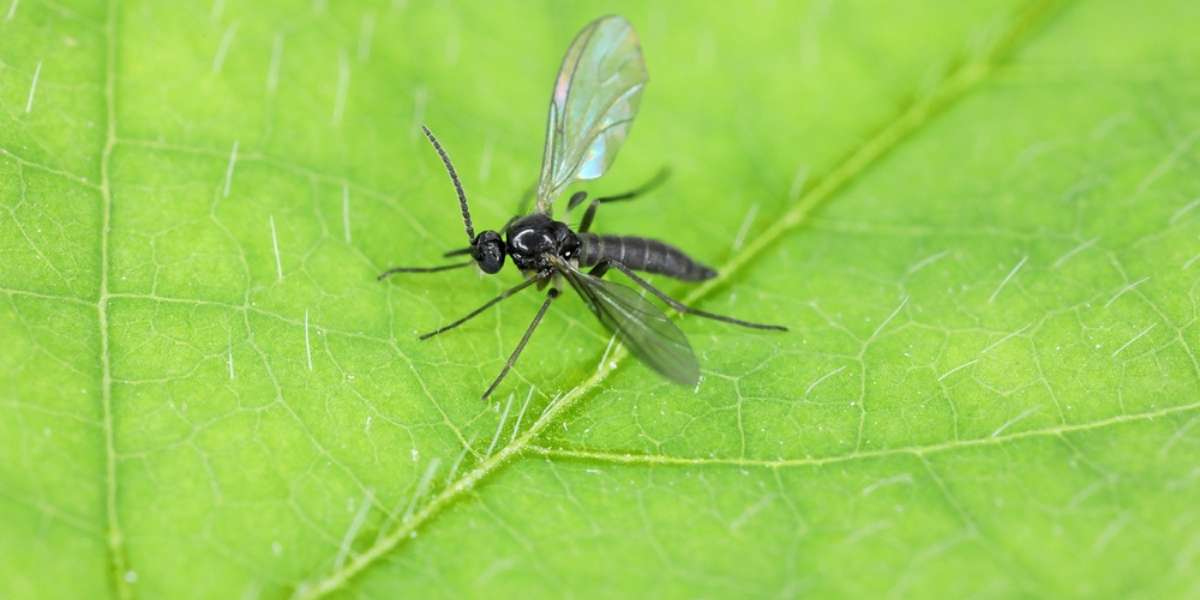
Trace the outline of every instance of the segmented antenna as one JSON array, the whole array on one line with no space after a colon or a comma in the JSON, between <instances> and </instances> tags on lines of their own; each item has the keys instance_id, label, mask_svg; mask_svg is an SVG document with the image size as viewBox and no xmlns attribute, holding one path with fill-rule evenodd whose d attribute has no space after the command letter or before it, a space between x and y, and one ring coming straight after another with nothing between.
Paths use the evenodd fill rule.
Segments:
<instances>
[{"instance_id":1,"label":"segmented antenna","mask_svg":"<svg viewBox=\"0 0 1200 600\"><path fill-rule=\"evenodd\" d=\"M466 195L455 170L448 155L442 147L434 135L426 126L422 125L422 129L425 135L429 140L440 157L451 179L458 197L465 228L469 243L473 244L475 240L475 234L469 211Z\"/></svg>"}]
</instances>

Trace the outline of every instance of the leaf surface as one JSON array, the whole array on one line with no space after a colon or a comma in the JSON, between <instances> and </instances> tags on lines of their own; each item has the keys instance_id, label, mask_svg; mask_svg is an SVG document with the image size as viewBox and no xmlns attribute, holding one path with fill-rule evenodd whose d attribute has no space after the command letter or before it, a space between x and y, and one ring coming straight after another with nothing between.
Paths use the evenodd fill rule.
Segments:
<instances>
[{"instance_id":1,"label":"leaf surface","mask_svg":"<svg viewBox=\"0 0 1200 600\"><path fill-rule=\"evenodd\" d=\"M615 597L1196 595L1200 522L1194 453L1200 446L1196 306L1200 248L1200 91L1195 3L751 3L743 7L503 3L451 7L421 3L55 3L27 0L0 7L0 550L0 595L7 597L362 597L500 595ZM536 176L549 87L563 50L579 27L607 11L626 15L639 31L650 74L637 126L608 176L586 188L594 194L624 192L669 164L674 178L650 196L600 210L596 230L664 238L721 269L722 278L695 288L657 279L669 292L712 311L790 325L790 334L753 333L690 317L680 321L702 364L698 388L684 390L654 376L608 337L577 298L556 303L519 364L489 405L478 400L541 301L533 291L451 333L420 343L415 335L456 318L518 280L453 272L375 282L386 266L435 264L462 240L453 194L418 125L435 130L463 176L478 227L499 227Z\"/></svg>"}]
</instances>

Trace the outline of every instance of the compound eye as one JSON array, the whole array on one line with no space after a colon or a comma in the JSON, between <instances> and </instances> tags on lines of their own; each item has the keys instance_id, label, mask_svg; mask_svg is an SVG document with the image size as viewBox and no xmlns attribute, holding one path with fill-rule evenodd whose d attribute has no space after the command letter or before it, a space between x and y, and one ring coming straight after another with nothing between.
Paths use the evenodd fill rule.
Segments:
<instances>
[{"instance_id":1,"label":"compound eye","mask_svg":"<svg viewBox=\"0 0 1200 600\"><path fill-rule=\"evenodd\" d=\"M473 257L483 272L490 274L496 274L503 266L505 257L504 244L498 233L491 231L485 231L478 236L473 247Z\"/></svg>"}]
</instances>

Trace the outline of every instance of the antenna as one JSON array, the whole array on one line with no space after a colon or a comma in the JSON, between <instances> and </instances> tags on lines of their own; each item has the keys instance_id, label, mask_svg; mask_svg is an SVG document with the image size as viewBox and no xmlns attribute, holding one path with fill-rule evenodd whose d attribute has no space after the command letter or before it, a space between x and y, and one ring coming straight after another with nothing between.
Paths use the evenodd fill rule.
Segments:
<instances>
[{"instance_id":1,"label":"antenna","mask_svg":"<svg viewBox=\"0 0 1200 600\"><path fill-rule=\"evenodd\" d=\"M470 244L474 244L475 239L475 235L469 211L466 195L455 170L448 155L433 134L426 126L422 125L422 130L433 146L436 151L439 155L446 169L453 184L458 197L466 233Z\"/></svg>"}]
</instances>

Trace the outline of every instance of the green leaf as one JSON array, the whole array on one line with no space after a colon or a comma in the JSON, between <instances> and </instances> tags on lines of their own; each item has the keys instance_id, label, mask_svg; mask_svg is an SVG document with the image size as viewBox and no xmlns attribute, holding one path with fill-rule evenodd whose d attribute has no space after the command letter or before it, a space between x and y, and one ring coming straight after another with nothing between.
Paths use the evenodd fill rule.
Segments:
<instances>
[{"instance_id":1,"label":"green leaf","mask_svg":"<svg viewBox=\"0 0 1200 600\"><path fill-rule=\"evenodd\" d=\"M1056 2L655 4L254 2L9 2L0 9L0 557L2 597L619 596L1195 596L1200 589L1199 449L1200 95L1196 2ZM674 178L649 197L599 211L598 230L662 237L721 269L722 278L698 287L657 279L669 292L712 311L790 325L789 334L750 332L695 318L680 320L702 363L697 389L676 388L627 356L570 293L554 307L492 403L478 401L541 302L536 292L509 300L456 332L420 343L415 335L459 316L518 280L512 271L491 279L455 272L374 281L386 266L433 264L463 240L453 196L440 165L416 127L428 123L455 159L481 227L499 227L536 176L549 87L565 45L587 21L606 12L624 13L639 31L651 76L634 132L609 176L587 188L597 194L627 190L669 164Z\"/></svg>"}]
</instances>

